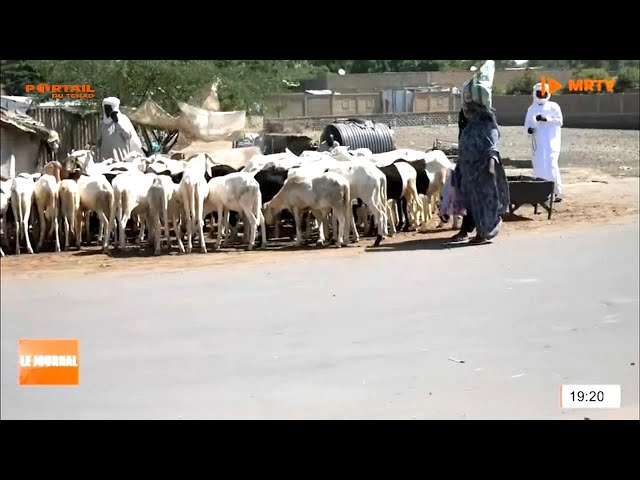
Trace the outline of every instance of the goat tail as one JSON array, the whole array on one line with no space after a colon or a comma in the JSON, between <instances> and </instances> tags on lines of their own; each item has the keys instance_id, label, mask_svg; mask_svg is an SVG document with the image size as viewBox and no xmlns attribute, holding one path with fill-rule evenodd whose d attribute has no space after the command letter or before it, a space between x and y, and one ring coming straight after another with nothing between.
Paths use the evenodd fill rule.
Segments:
<instances>
[{"instance_id":1,"label":"goat tail","mask_svg":"<svg viewBox=\"0 0 640 480\"><path fill-rule=\"evenodd\" d=\"M68 217L67 213L71 212L70 218L68 218L70 230L75 234L76 230L76 220L77 210L76 206L77 204L79 209L79 193L75 190L70 193L71 205L61 205L64 203L60 200L61 209L64 215Z\"/></svg>"},{"instance_id":2,"label":"goat tail","mask_svg":"<svg viewBox=\"0 0 640 480\"><path fill-rule=\"evenodd\" d=\"M58 218L58 214L60 210L59 205L59 199L60 197L58 188L57 188L53 190L52 195L52 208L54 217Z\"/></svg>"},{"instance_id":3,"label":"goat tail","mask_svg":"<svg viewBox=\"0 0 640 480\"><path fill-rule=\"evenodd\" d=\"M159 178L155 178L149 191L150 199L150 203L152 207L152 211L154 215L156 214L164 216L168 209L168 200L166 196L161 182Z\"/></svg>"},{"instance_id":4,"label":"goat tail","mask_svg":"<svg viewBox=\"0 0 640 480\"><path fill-rule=\"evenodd\" d=\"M191 185L190 192L189 191L190 196L189 201L189 209L191 220L193 223L195 221L196 217L196 191L197 187L194 183L194 185Z\"/></svg>"},{"instance_id":5,"label":"goat tail","mask_svg":"<svg viewBox=\"0 0 640 480\"><path fill-rule=\"evenodd\" d=\"M16 176L16 160L14 154L10 154L9 171L9 178L14 179Z\"/></svg>"},{"instance_id":6,"label":"goat tail","mask_svg":"<svg viewBox=\"0 0 640 480\"><path fill-rule=\"evenodd\" d=\"M350 187L348 183L346 183L342 186L343 206L345 214L345 224L344 228L345 236L344 240L348 245L349 241L350 232L352 221L352 211L351 202Z\"/></svg>"},{"instance_id":7,"label":"goat tail","mask_svg":"<svg viewBox=\"0 0 640 480\"><path fill-rule=\"evenodd\" d=\"M107 204L108 211L106 216L108 219L109 223L109 227L111 227L114 223L114 217L116 213L116 205L117 205L115 192L111 194L110 193ZM106 227L105 230L107 230ZM121 215L121 210L120 213ZM107 241L109 240L108 238Z\"/></svg>"},{"instance_id":8,"label":"goat tail","mask_svg":"<svg viewBox=\"0 0 640 480\"><path fill-rule=\"evenodd\" d=\"M261 192L258 187L256 194L257 193L254 198L255 202L254 207L256 214L256 218L259 225L265 221L264 216L262 210L262 196Z\"/></svg>"},{"instance_id":9,"label":"goat tail","mask_svg":"<svg viewBox=\"0 0 640 480\"><path fill-rule=\"evenodd\" d=\"M123 214L124 208L123 202L124 192L118 189L113 189L113 203L115 212L118 222L120 222L122 218Z\"/></svg>"},{"instance_id":10,"label":"goat tail","mask_svg":"<svg viewBox=\"0 0 640 480\"><path fill-rule=\"evenodd\" d=\"M160 191L159 193L158 191L161 200L160 204L161 208L161 213L163 217L168 214L169 204L168 200L167 195L164 194L164 191Z\"/></svg>"},{"instance_id":11,"label":"goat tail","mask_svg":"<svg viewBox=\"0 0 640 480\"><path fill-rule=\"evenodd\" d=\"M21 222L22 222L23 216L23 200L22 195L15 195L15 199L18 200L14 202L14 198L12 196L12 208L16 208L17 206L17 212L18 214L16 219L15 210L14 211L14 219L16 223ZM14 184L11 191L16 192L16 182L14 179ZM13 207L15 203L16 207Z\"/></svg>"}]
</instances>

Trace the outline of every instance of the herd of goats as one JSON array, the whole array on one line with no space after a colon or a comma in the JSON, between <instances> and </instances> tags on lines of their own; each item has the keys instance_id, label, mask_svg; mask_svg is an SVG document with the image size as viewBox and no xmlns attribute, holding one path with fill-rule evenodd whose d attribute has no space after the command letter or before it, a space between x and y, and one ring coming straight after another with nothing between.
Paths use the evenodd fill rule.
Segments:
<instances>
[{"instance_id":1,"label":"herd of goats","mask_svg":"<svg viewBox=\"0 0 640 480\"><path fill-rule=\"evenodd\" d=\"M201 252L207 253L204 235L205 219L211 216L211 236L217 226L217 247L237 239L238 230L242 224L242 238L251 250L256 242L258 226L261 230L260 245L267 246L266 225L274 225L277 239L281 222L291 217L295 225L295 243L297 247L316 230L319 244L331 243L340 246L359 241L360 235L376 235L375 245L398 230L422 230L434 215L446 182L455 165L439 149L426 152L403 149L377 154L367 149L350 150L339 145L329 151L306 151L298 155L289 152L265 155L256 146L221 150L211 154L200 153L183 160L160 154L147 157L134 153L122 161L107 160L96 164L92 150L72 151L66 159L47 163L41 173L13 175L0 183L3 243L7 249L11 238L15 239L15 254L19 254L22 239L28 253L34 253L29 237L38 238L36 251L41 251L44 242L53 240L57 252L61 250L59 224L64 233L64 250L68 249L72 238L80 249L84 228L87 244L91 239L90 220L97 218L100 229L95 232L104 252L108 252L110 242L114 248L126 248L126 230L130 221L137 231L137 243L142 244L145 233L156 255L161 253L162 237L168 249L172 248L170 222L180 253L191 253L196 239ZM228 165L242 165L238 169Z\"/></svg>"}]
</instances>

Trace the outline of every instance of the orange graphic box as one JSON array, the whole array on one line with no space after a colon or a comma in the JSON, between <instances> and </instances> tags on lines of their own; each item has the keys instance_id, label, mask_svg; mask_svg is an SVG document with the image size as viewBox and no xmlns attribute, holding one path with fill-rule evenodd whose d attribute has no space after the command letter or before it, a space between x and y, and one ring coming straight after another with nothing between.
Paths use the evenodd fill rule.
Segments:
<instances>
[{"instance_id":1,"label":"orange graphic box","mask_svg":"<svg viewBox=\"0 0 640 480\"><path fill-rule=\"evenodd\" d=\"M19 385L79 385L79 365L80 361L79 350L79 343L77 339L19 339L18 361Z\"/></svg>"}]
</instances>

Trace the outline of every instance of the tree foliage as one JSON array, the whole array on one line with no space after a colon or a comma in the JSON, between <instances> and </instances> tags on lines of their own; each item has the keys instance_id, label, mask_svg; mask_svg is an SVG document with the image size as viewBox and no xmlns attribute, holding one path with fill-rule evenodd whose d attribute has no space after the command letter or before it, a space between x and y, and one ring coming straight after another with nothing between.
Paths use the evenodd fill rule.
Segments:
<instances>
[{"instance_id":1,"label":"tree foliage","mask_svg":"<svg viewBox=\"0 0 640 480\"><path fill-rule=\"evenodd\" d=\"M291 90L290 85L313 77L322 72L336 73L342 68L348 73L370 73L419 71L468 70L472 66L480 67L485 60L312 60L247 61L159 60L115 60L109 61L85 60L41 61L1 60L1 81L8 95L25 95L25 84L50 83L75 84L90 84L96 91L96 97L119 96L124 106L138 106L147 94L171 113L177 113L177 101L187 101L196 92L211 85L216 77L222 81L218 91L222 110L244 109L251 112L273 94ZM618 76L616 91L623 91L638 86L638 60L530 60L527 65L561 69L570 68L584 72L588 69L603 69L607 76ZM506 92L529 94L534 77L527 71L522 78L506 86ZM514 60L496 60L497 69L515 66Z\"/></svg>"},{"instance_id":2,"label":"tree foliage","mask_svg":"<svg viewBox=\"0 0 640 480\"><path fill-rule=\"evenodd\" d=\"M19 96L25 94L25 86L28 84L35 84L40 83L41 79L35 70L30 66L28 62L19 60L0 60L0 80L7 95L14 95Z\"/></svg>"},{"instance_id":3,"label":"tree foliage","mask_svg":"<svg viewBox=\"0 0 640 480\"><path fill-rule=\"evenodd\" d=\"M373 73L396 72L412 72L468 69L472 66L480 67L486 60L314 60L311 63L326 72L337 73L339 69L343 69L348 73ZM499 69L516 65L514 60L495 60L497 69Z\"/></svg>"},{"instance_id":4,"label":"tree foliage","mask_svg":"<svg viewBox=\"0 0 640 480\"><path fill-rule=\"evenodd\" d=\"M539 81L539 78L535 76L531 71L526 71L522 76L511 81L507 86L505 93L508 95L527 95L531 94L533 86Z\"/></svg>"},{"instance_id":5,"label":"tree foliage","mask_svg":"<svg viewBox=\"0 0 640 480\"><path fill-rule=\"evenodd\" d=\"M320 70L305 61L215 61L191 60L65 60L61 61L31 61L24 63L48 83L75 84L90 84L95 91L96 98L115 96L121 99L122 105L137 106L149 95L170 113L177 113L179 101L186 101L197 91L210 86L217 77L221 81L218 92L222 110L251 110L272 94L287 90L287 82L296 82L313 77Z\"/></svg>"},{"instance_id":6,"label":"tree foliage","mask_svg":"<svg viewBox=\"0 0 640 480\"><path fill-rule=\"evenodd\" d=\"M623 92L630 89L636 89L640 88L640 69L637 65L635 66L625 66L619 70L618 74L616 78L616 83L614 87L614 92Z\"/></svg>"}]
</instances>

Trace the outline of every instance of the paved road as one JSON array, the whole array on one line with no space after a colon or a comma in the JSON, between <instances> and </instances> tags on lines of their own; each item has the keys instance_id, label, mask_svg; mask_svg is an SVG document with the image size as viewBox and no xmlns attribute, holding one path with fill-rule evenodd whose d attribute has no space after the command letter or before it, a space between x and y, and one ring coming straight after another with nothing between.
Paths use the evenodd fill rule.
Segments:
<instances>
[{"instance_id":1,"label":"paved road","mask_svg":"<svg viewBox=\"0 0 640 480\"><path fill-rule=\"evenodd\" d=\"M223 418L528 419L559 418L638 418L638 224L596 227L563 233L542 233L498 238L493 245L440 249L438 241L420 240L340 258L324 255L291 263L227 266L166 273L114 273L61 280L14 281L2 283L2 418L151 418L172 419ZM79 338L82 382L79 387L18 387L17 382L17 342L19 338ZM621 410L560 410L558 396L561 383L622 384Z\"/></svg>"}]
</instances>

